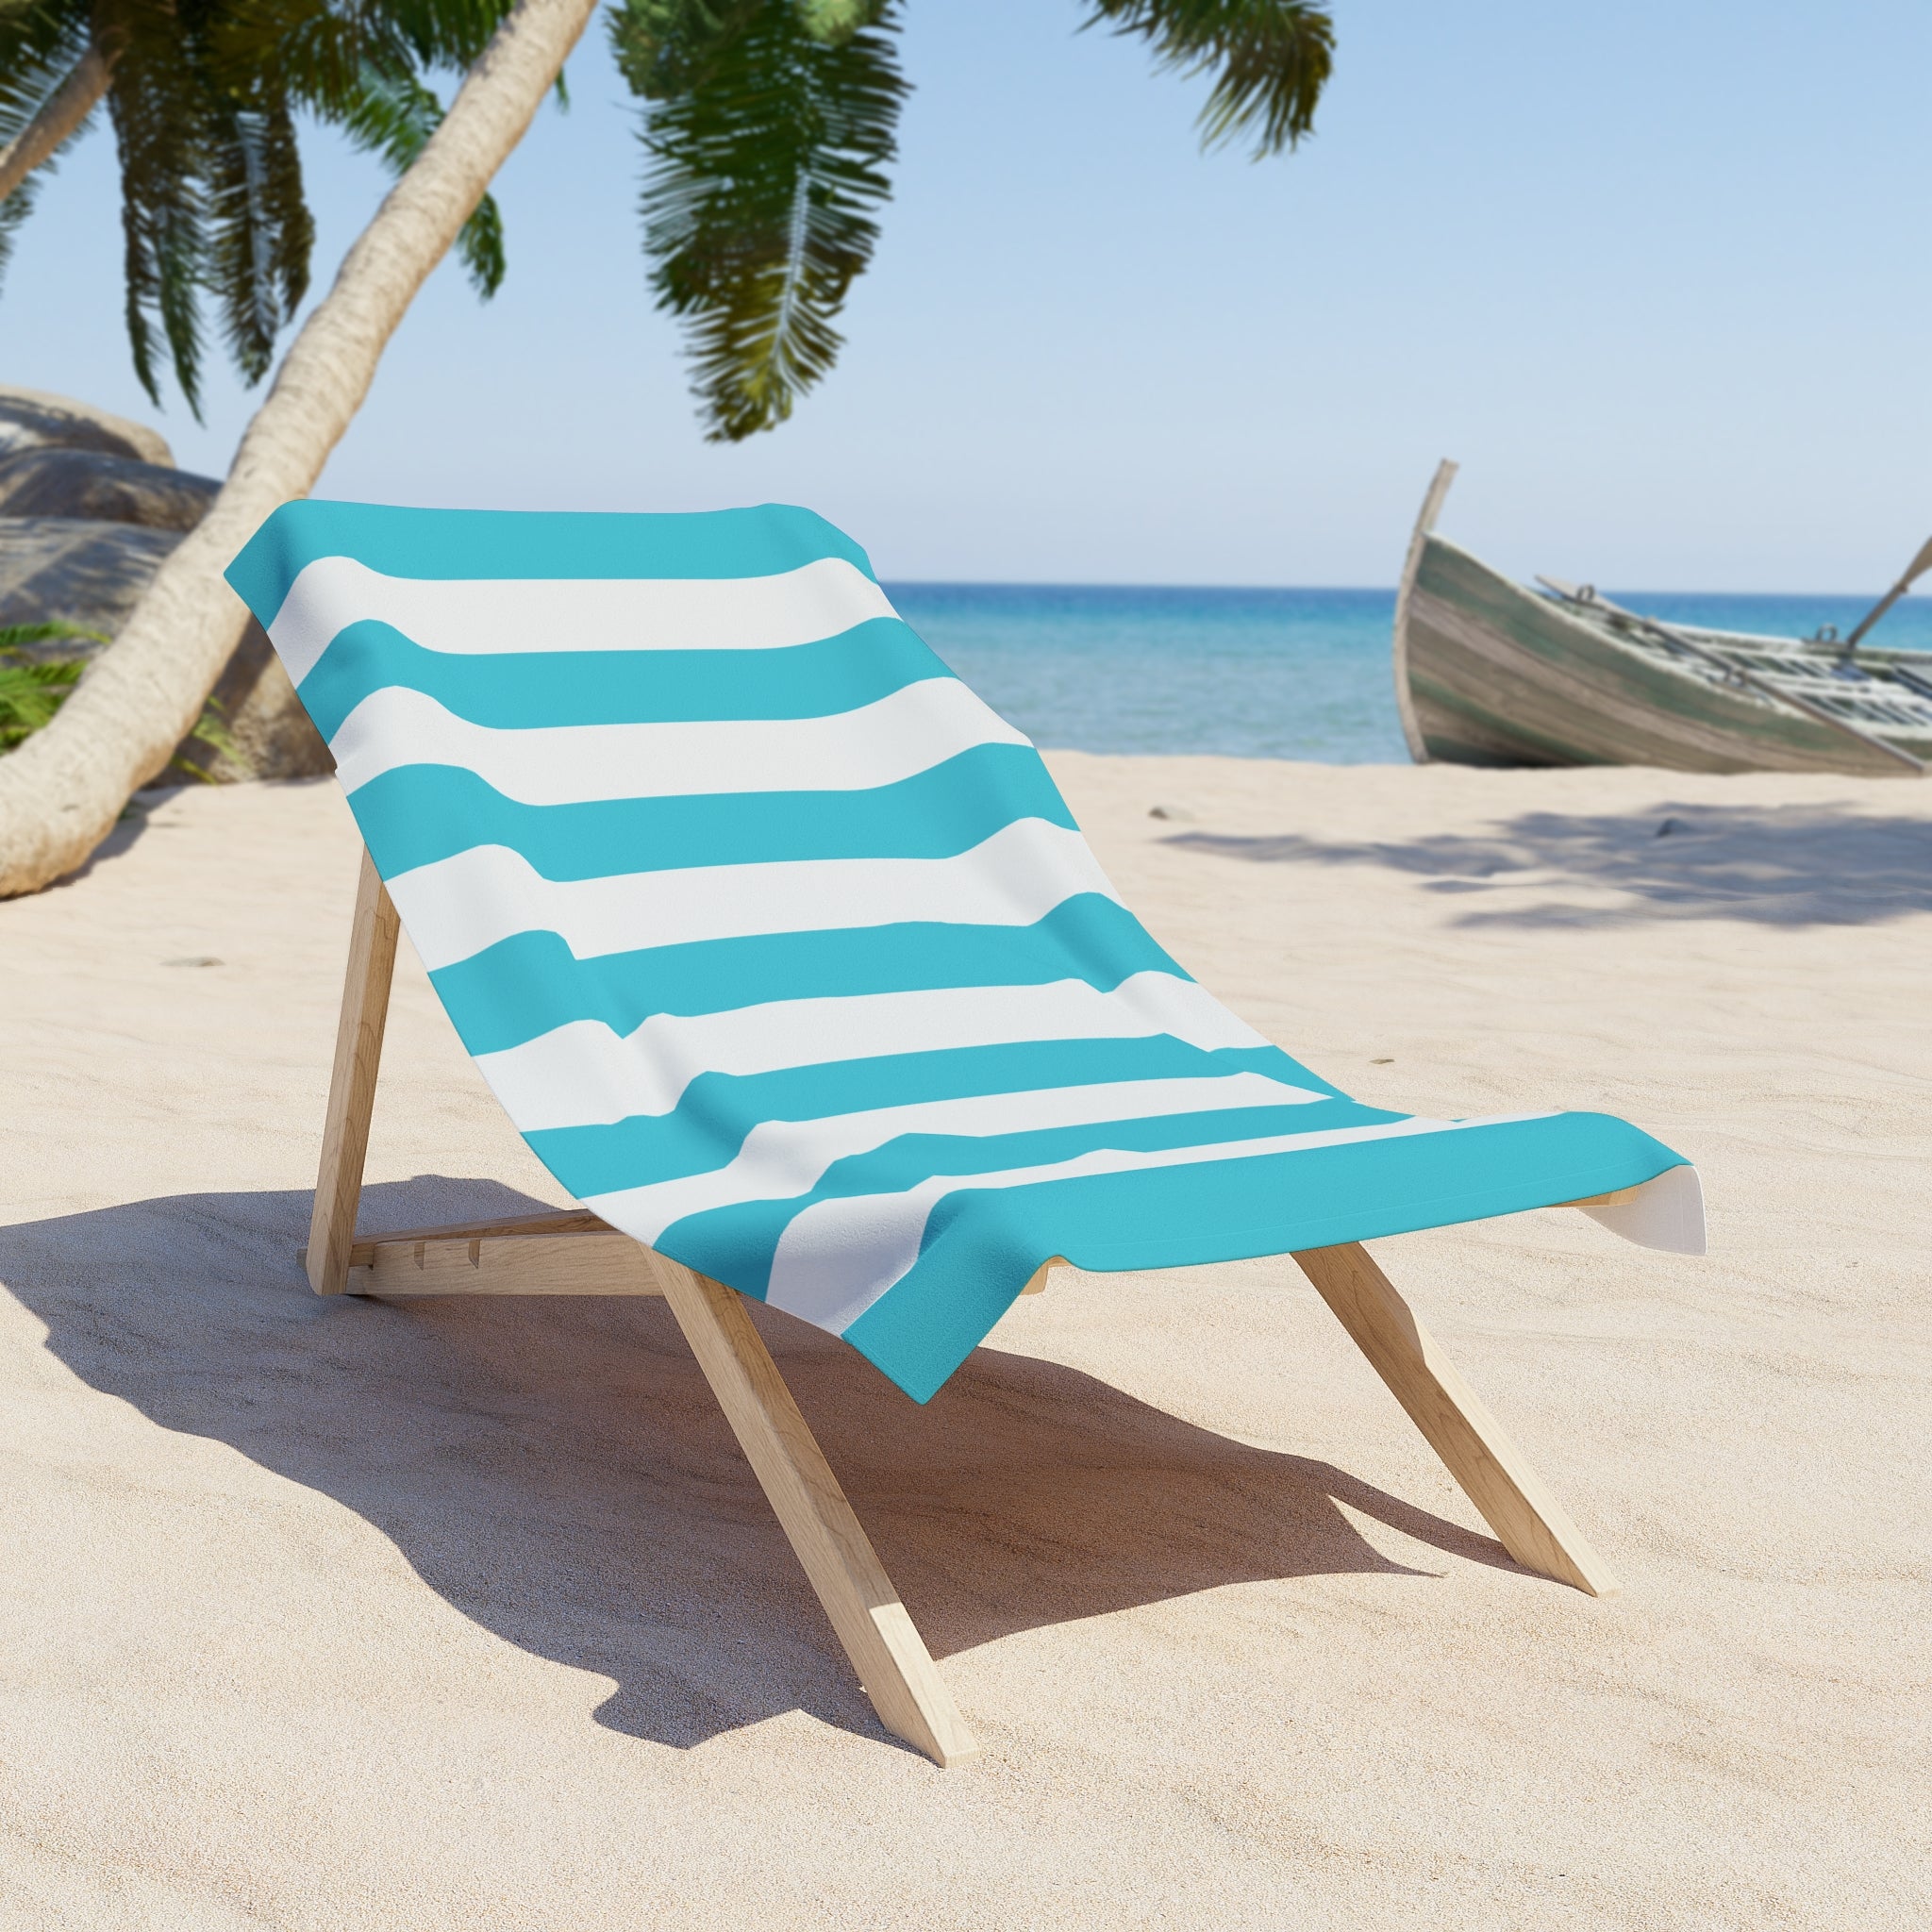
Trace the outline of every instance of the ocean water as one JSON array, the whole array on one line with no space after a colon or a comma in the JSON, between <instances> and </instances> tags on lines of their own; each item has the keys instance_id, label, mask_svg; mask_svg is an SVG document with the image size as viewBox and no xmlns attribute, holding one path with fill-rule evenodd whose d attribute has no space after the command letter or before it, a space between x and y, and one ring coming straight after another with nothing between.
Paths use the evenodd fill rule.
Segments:
<instances>
[{"instance_id":1,"label":"ocean water","mask_svg":"<svg viewBox=\"0 0 1932 1932\"><path fill-rule=\"evenodd\" d=\"M1391 644L1394 594L1391 590L1241 589L905 583L886 586L898 610L938 654L997 710L1043 746L1108 753L1205 753L1341 763L1407 761L1392 692ZM1823 624L1848 630L1873 601L1862 597L1608 591L1619 604L1679 622L1777 635L1809 636ZM1873 641L1932 651L1932 597L1904 599L1874 634Z\"/></svg>"}]
</instances>

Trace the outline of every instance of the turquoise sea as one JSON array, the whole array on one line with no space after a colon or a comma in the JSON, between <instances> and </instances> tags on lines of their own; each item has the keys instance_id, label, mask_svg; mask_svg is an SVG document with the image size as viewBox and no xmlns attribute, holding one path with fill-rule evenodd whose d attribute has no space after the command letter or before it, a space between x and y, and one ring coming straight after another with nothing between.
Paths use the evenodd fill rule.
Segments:
<instances>
[{"instance_id":1,"label":"turquoise sea","mask_svg":"<svg viewBox=\"0 0 1932 1932\"><path fill-rule=\"evenodd\" d=\"M1407 760L1391 693L1392 590L1254 589L896 583L886 587L902 615L988 703L1042 745L1108 753L1208 753L1345 763ZM1848 630L1874 600L1856 596L1608 591L1624 606L1682 622L1777 635L1809 636L1823 624ZM1874 641L1932 651L1932 596L1905 599L1884 621Z\"/></svg>"}]
</instances>

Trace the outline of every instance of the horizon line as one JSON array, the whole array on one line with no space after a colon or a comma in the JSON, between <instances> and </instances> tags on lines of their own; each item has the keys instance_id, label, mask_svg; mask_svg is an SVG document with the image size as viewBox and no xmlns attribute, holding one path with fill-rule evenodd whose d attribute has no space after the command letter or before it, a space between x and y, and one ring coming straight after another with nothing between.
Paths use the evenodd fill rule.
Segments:
<instances>
[{"instance_id":1,"label":"horizon line","mask_svg":"<svg viewBox=\"0 0 1932 1932\"><path fill-rule=\"evenodd\" d=\"M1101 580L972 577L924 577L885 574L876 577L881 586L909 589L958 590L1109 591L1135 590L1188 591L1286 591L1394 596L1399 585L1382 585L1174 582L1131 579ZM1640 589L1607 587L1618 599L1686 596L1763 599L1864 598L1877 601L1872 590L1792 590L1755 591L1684 587L1661 588L1653 586ZM1899 603L1924 601L1909 592Z\"/></svg>"}]
</instances>

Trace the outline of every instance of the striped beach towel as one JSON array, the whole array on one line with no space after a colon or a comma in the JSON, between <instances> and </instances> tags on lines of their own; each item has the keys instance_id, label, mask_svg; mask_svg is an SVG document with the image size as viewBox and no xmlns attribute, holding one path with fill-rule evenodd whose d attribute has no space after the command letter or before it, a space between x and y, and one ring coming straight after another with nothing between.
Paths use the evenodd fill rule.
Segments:
<instances>
[{"instance_id":1,"label":"striped beach towel","mask_svg":"<svg viewBox=\"0 0 1932 1932\"><path fill-rule=\"evenodd\" d=\"M895 613L859 547L812 512L783 506L686 515L447 512L302 501L275 511L227 573L266 629L324 739L375 864L458 1033L517 1128L561 1186L617 1228L737 1290L843 1337L917 1400L936 1391L1048 1257L1109 1272L1288 1253L1639 1188L1598 1218L1652 1246L1702 1246L1696 1176L1671 1150L1620 1120L1587 1112L1439 1121L1361 1106L1254 1031L1192 980L1119 900L1030 741L980 701Z\"/></svg>"}]
</instances>

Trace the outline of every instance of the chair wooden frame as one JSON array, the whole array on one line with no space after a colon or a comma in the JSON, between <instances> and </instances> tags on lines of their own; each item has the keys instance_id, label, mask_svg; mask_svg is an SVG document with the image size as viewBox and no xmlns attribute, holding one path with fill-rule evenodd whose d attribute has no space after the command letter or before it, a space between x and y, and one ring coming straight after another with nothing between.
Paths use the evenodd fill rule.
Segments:
<instances>
[{"instance_id":1,"label":"chair wooden frame","mask_svg":"<svg viewBox=\"0 0 1932 1932\"><path fill-rule=\"evenodd\" d=\"M737 1292L630 1239L581 1208L358 1238L355 1228L400 922L367 850L363 853L309 1241L299 1255L316 1293L403 1297L458 1294L662 1295L689 1343L884 1726L943 1767L976 1756L977 1745ZM1615 1579L1362 1246L1352 1243L1295 1254L1296 1261L1518 1564L1593 1594L1613 1592ZM1055 1261L1046 1262L1023 1291L1041 1291ZM1597 1206L1626 1197L1628 1191L1572 1205Z\"/></svg>"}]
</instances>

